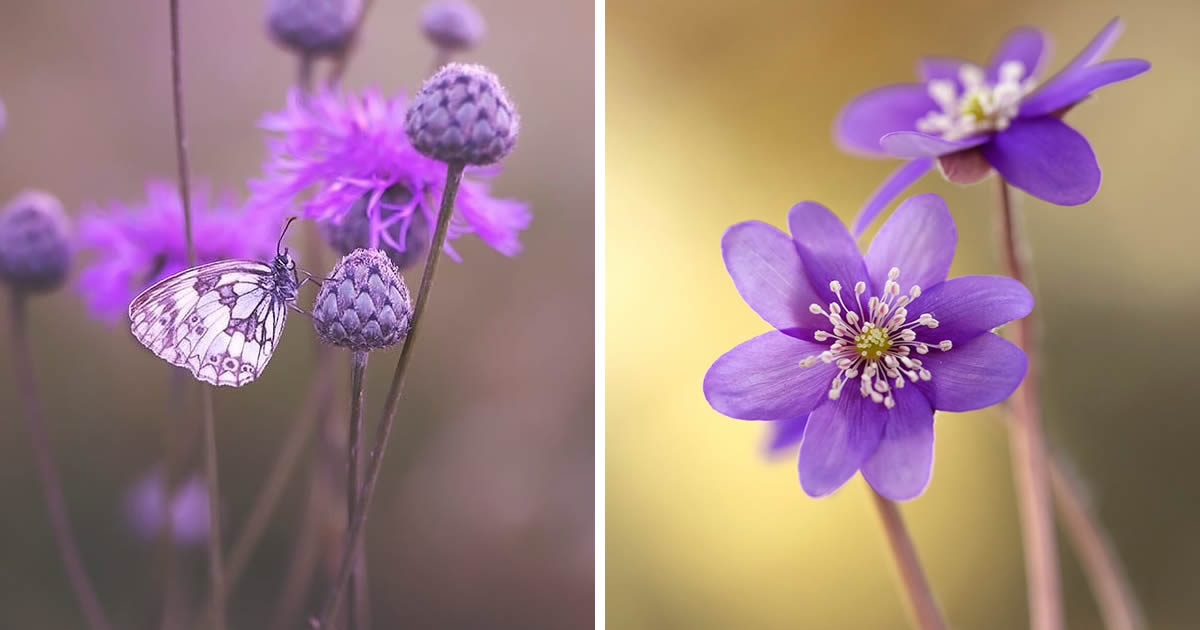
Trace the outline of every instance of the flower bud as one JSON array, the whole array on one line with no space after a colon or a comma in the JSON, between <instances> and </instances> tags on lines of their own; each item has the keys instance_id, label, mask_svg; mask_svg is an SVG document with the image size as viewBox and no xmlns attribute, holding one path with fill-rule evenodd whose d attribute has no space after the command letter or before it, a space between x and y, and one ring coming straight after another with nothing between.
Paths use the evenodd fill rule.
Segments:
<instances>
[{"instance_id":1,"label":"flower bud","mask_svg":"<svg viewBox=\"0 0 1200 630\"><path fill-rule=\"evenodd\" d=\"M412 311L412 305L407 287L394 264L381 251L359 249L342 258L322 285L315 300L312 315L315 328L322 341L352 350L364 352L388 347L401 341L408 333Z\"/></svg>"},{"instance_id":2,"label":"flower bud","mask_svg":"<svg viewBox=\"0 0 1200 630\"><path fill-rule=\"evenodd\" d=\"M35 189L21 193L8 204L0 215L0 278L16 290L31 292L46 292L60 287L66 279L71 261L71 251L68 241L69 223L60 202L50 194Z\"/></svg>"},{"instance_id":3,"label":"flower bud","mask_svg":"<svg viewBox=\"0 0 1200 630\"><path fill-rule=\"evenodd\" d=\"M505 90L495 75L482 66L453 63L443 67L425 82L408 109L405 127L409 140L417 151L429 157L450 164L485 165L497 162L511 151L518 135L519 117Z\"/></svg>"},{"instance_id":4,"label":"flower bud","mask_svg":"<svg viewBox=\"0 0 1200 630\"><path fill-rule=\"evenodd\" d=\"M300 54L309 55L331 54L343 50L352 40L362 12L362 0L270 0L267 16L267 28L278 42Z\"/></svg>"},{"instance_id":5,"label":"flower bud","mask_svg":"<svg viewBox=\"0 0 1200 630\"><path fill-rule=\"evenodd\" d=\"M483 17L475 7L469 3L461 0L440 0L427 5L421 16L421 27L424 34L435 46L447 52L454 52L468 49L476 45L483 36L486 28Z\"/></svg>"}]
</instances>

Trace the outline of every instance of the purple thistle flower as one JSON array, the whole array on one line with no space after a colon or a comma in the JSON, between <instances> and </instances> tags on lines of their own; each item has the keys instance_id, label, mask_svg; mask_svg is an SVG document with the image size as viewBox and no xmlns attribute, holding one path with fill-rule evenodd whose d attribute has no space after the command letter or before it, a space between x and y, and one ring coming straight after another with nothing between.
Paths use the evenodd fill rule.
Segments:
<instances>
[{"instance_id":1,"label":"purple thistle flower","mask_svg":"<svg viewBox=\"0 0 1200 630\"><path fill-rule=\"evenodd\" d=\"M1040 30L1027 26L1012 31L984 67L950 57L925 57L919 62L920 83L895 84L877 88L857 97L842 109L835 124L835 141L844 151L872 157L899 157L909 159L869 199L854 222L853 232L858 235L890 201L934 166L935 158L946 177L961 184L980 180L994 168L1009 183L1042 200L1061 205L1079 205L1091 199L1100 187L1101 172L1087 138L1061 121L1064 114L1098 88L1140 75L1151 67L1142 59L1099 60L1119 37L1123 22L1115 18L1066 66L1039 86L1036 77L1044 65L1048 43Z\"/></svg>"},{"instance_id":2,"label":"purple thistle flower","mask_svg":"<svg viewBox=\"0 0 1200 630\"><path fill-rule=\"evenodd\" d=\"M1023 380L1027 358L1018 347L989 331L1031 312L1033 297L1022 284L1002 276L967 276L946 280L957 238L954 222L942 198L932 194L906 199L881 229L863 257L849 232L831 211L814 202L800 202L788 213L792 237L762 222L750 221L731 226L721 241L726 266L742 298L775 329L743 343L721 356L706 373L703 390L712 408L732 418L786 421L791 424L778 434L780 449L803 427L799 458L800 483L807 494L818 498L834 492L859 470L875 490L894 501L918 497L929 482L932 467L934 410L965 411L986 407L1006 399Z\"/></svg>"},{"instance_id":3,"label":"purple thistle flower","mask_svg":"<svg viewBox=\"0 0 1200 630\"><path fill-rule=\"evenodd\" d=\"M201 543L207 540L209 529L209 504L207 488L203 479L198 475L192 475L177 487L169 507L172 538L176 544L184 545ZM126 516L130 525L138 536L145 540L152 540L161 534L164 512L165 491L161 471L156 470L141 478L126 494Z\"/></svg>"},{"instance_id":4,"label":"purple thistle flower","mask_svg":"<svg viewBox=\"0 0 1200 630\"><path fill-rule=\"evenodd\" d=\"M367 90L360 96L322 93L305 96L293 89L284 110L264 117L260 126L281 136L268 139L269 156L262 179L250 182L253 204L266 207L287 206L296 195L312 190L312 197L301 205L304 217L327 223L328 240L344 255L358 248L383 249L399 267L417 258L409 252L414 241L428 247L446 179L446 165L416 152L405 133L406 105L404 97L386 98L376 90ZM500 172L496 167L468 169L467 174L485 179L462 179L444 251L453 259L462 261L449 242L463 235L474 234L505 256L514 256L522 249L517 235L532 221L527 203L490 197L486 180ZM350 213L365 212L369 229L336 229L345 222L352 225L360 219ZM414 229L422 238L409 238Z\"/></svg>"},{"instance_id":5,"label":"purple thistle flower","mask_svg":"<svg viewBox=\"0 0 1200 630\"><path fill-rule=\"evenodd\" d=\"M79 222L78 247L92 253L90 262L80 274L79 289L95 316L113 323L125 314L131 300L147 286L187 268L182 206L176 186L164 181L147 182L145 200L134 204L114 203L107 208L90 205ZM197 265L225 259L267 260L273 254L279 226L278 218L264 213L247 213L228 193L212 199L206 186L193 186L191 204L193 237Z\"/></svg>"}]
</instances>

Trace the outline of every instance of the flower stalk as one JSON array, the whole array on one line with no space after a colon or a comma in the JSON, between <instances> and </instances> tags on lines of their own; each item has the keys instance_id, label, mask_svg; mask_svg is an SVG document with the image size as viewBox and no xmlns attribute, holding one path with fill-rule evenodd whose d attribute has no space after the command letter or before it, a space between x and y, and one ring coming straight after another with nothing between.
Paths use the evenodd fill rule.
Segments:
<instances>
[{"instance_id":1,"label":"flower stalk","mask_svg":"<svg viewBox=\"0 0 1200 630\"><path fill-rule=\"evenodd\" d=\"M11 322L13 369L18 390L24 398L23 405L31 442L31 450L46 499L48 514L55 541L70 584L89 630L109 630L110 626L86 570L71 527L66 503L50 446L33 370L32 354L29 348L26 297L15 289L11 294Z\"/></svg>"},{"instance_id":2,"label":"flower stalk","mask_svg":"<svg viewBox=\"0 0 1200 630\"><path fill-rule=\"evenodd\" d=\"M946 630L947 626L927 580L897 504L871 489L870 493L880 517L907 601L916 626L920 630Z\"/></svg>"},{"instance_id":3,"label":"flower stalk","mask_svg":"<svg viewBox=\"0 0 1200 630\"><path fill-rule=\"evenodd\" d=\"M359 506L360 453L362 445L363 406L365 397L365 387L364 380L368 359L368 352L364 351L352 351L350 418L348 441L348 454L346 480L347 518L347 537L350 532L350 524L354 522ZM365 566L366 562L363 543L360 539L353 548L354 568L350 575L347 586L348 596L351 602L348 614L347 630L356 630L365 625L368 598L365 580Z\"/></svg>"},{"instance_id":4,"label":"flower stalk","mask_svg":"<svg viewBox=\"0 0 1200 630\"><path fill-rule=\"evenodd\" d=\"M423 273L411 320L411 327L405 340L392 378L382 417L376 432L375 444L368 462L355 516L348 528L339 571L322 606L317 628L324 630L331 628L331 621L336 613L354 566L354 552L362 535L390 436L395 415L417 337L421 320L432 286L433 277L445 243L450 220L453 214L455 199L465 166L461 161L447 164L447 175L435 231Z\"/></svg>"},{"instance_id":5,"label":"flower stalk","mask_svg":"<svg viewBox=\"0 0 1200 630\"><path fill-rule=\"evenodd\" d=\"M1028 356L1028 372L1011 399L1010 445L1015 485L1020 507L1031 623L1032 630L1062 630L1064 621L1060 579L1050 489L1048 458L1039 407L1040 351L1033 317L1025 317L1015 322L1014 341ZM1007 181L998 176L998 219L1005 270L1009 276L1030 287L1031 278L1028 249L1023 239Z\"/></svg>"}]
</instances>

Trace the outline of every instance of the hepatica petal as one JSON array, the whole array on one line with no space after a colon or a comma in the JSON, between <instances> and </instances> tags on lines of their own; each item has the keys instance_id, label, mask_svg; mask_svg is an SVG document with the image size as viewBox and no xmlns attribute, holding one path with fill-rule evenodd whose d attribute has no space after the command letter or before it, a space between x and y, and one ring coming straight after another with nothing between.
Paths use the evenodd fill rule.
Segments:
<instances>
[{"instance_id":1,"label":"hepatica petal","mask_svg":"<svg viewBox=\"0 0 1200 630\"><path fill-rule=\"evenodd\" d=\"M953 219L944 201L937 194L923 194L905 200L884 224L873 240L865 257L875 294L882 292L890 269L894 267L900 270L899 282L901 293L907 293L912 285L928 288L944 281L954 255L957 238L957 234Z\"/></svg>"},{"instance_id":2,"label":"hepatica petal","mask_svg":"<svg viewBox=\"0 0 1200 630\"><path fill-rule=\"evenodd\" d=\"M933 410L923 394L914 388L909 387L895 392L896 406L887 412L886 424L878 448L862 467L864 477L876 492L891 500L908 500L919 496L928 485L932 472L934 440L933 423Z\"/></svg>"},{"instance_id":3,"label":"hepatica petal","mask_svg":"<svg viewBox=\"0 0 1200 630\"><path fill-rule=\"evenodd\" d=\"M922 81L941 80L953 81L957 87L961 89L959 75L960 67L971 63L959 58L943 56L925 56L918 61L918 74Z\"/></svg>"},{"instance_id":4,"label":"hepatica petal","mask_svg":"<svg viewBox=\"0 0 1200 630\"><path fill-rule=\"evenodd\" d=\"M881 157L884 153L880 146L880 138L890 132L913 129L917 120L930 111L937 109L936 103L930 98L924 85L915 83L889 85L874 89L855 98L840 111L834 124L835 140L843 151Z\"/></svg>"},{"instance_id":5,"label":"hepatica petal","mask_svg":"<svg viewBox=\"0 0 1200 630\"><path fill-rule=\"evenodd\" d=\"M917 385L938 409L949 411L967 411L987 407L1007 399L1022 381L1027 369L1026 355L1019 347L993 333L985 333L963 344L957 345L948 352L932 352L922 358L926 368L934 375L930 381L919 381Z\"/></svg>"},{"instance_id":6,"label":"hepatica petal","mask_svg":"<svg viewBox=\"0 0 1200 630\"><path fill-rule=\"evenodd\" d=\"M1019 78L1023 79L1038 72L1045 58L1048 47L1044 34L1038 29L1026 26L1017 28L1010 32L992 55L988 68L988 80L994 83L999 77L999 69L1002 64L1009 61L1018 61L1022 63L1025 72Z\"/></svg>"},{"instance_id":7,"label":"hepatica petal","mask_svg":"<svg viewBox=\"0 0 1200 630\"><path fill-rule=\"evenodd\" d=\"M1060 205L1078 205L1089 201L1098 190L1101 178L1100 169L1093 151L1085 137L1055 117L1014 120L1006 131L994 135L993 141L980 148L990 164L1012 185L1038 198Z\"/></svg>"},{"instance_id":8,"label":"hepatica petal","mask_svg":"<svg viewBox=\"0 0 1200 630\"><path fill-rule=\"evenodd\" d=\"M854 237L860 236L880 212L894 199L931 169L933 165L933 158L918 158L906 162L890 175L870 197L860 210L853 223L852 233Z\"/></svg>"},{"instance_id":9,"label":"hepatica petal","mask_svg":"<svg viewBox=\"0 0 1200 630\"><path fill-rule=\"evenodd\" d=\"M1083 68L1071 73L1057 76L1033 94L1022 104L1020 114L1024 117L1031 117L1047 115L1076 103L1087 97L1091 92L1104 86L1131 78L1150 69L1150 63L1140 59L1123 59L1104 62Z\"/></svg>"},{"instance_id":10,"label":"hepatica petal","mask_svg":"<svg viewBox=\"0 0 1200 630\"><path fill-rule=\"evenodd\" d=\"M830 382L838 370L835 366L821 362L811 367L801 368L799 364L802 359L823 352L828 346L797 339L778 331L771 331L744 342L717 359L704 377L703 389L708 402L717 411L733 418L753 420L772 420L792 418L806 414L826 398Z\"/></svg>"},{"instance_id":11,"label":"hepatica petal","mask_svg":"<svg viewBox=\"0 0 1200 630\"><path fill-rule=\"evenodd\" d=\"M935 157L968 149L985 144L991 138L991 134L984 134L961 140L947 140L941 137L915 131L901 131L885 135L880 142L885 151L894 156L908 158Z\"/></svg>"},{"instance_id":12,"label":"hepatica petal","mask_svg":"<svg viewBox=\"0 0 1200 630\"><path fill-rule=\"evenodd\" d=\"M807 307L818 299L806 276L794 243L789 236L778 229L756 220L737 224L728 229L722 239L722 252L726 267L738 291L750 307L776 329L811 328L822 323L823 319L810 313Z\"/></svg>"},{"instance_id":13,"label":"hepatica petal","mask_svg":"<svg viewBox=\"0 0 1200 630\"><path fill-rule=\"evenodd\" d=\"M808 277L814 289L824 302L834 301L835 297L829 286L831 281L839 281L845 290L853 286L855 282L868 280L865 264L853 239L839 218L823 206L814 202L801 202L793 207L789 213L789 228Z\"/></svg>"},{"instance_id":14,"label":"hepatica petal","mask_svg":"<svg viewBox=\"0 0 1200 630\"><path fill-rule=\"evenodd\" d=\"M810 416L800 450L798 469L801 486L808 495L815 497L826 496L841 487L875 451L881 438L886 420L884 407L849 391L845 396L820 406Z\"/></svg>"},{"instance_id":15,"label":"hepatica petal","mask_svg":"<svg viewBox=\"0 0 1200 630\"><path fill-rule=\"evenodd\" d=\"M956 347L996 327L1027 315L1033 308L1033 297L1020 282L1003 276L972 275L953 278L929 289L907 307L911 313L930 313L939 323L938 327L933 329L921 327L916 329L918 340L936 344L939 340L950 339Z\"/></svg>"}]
</instances>

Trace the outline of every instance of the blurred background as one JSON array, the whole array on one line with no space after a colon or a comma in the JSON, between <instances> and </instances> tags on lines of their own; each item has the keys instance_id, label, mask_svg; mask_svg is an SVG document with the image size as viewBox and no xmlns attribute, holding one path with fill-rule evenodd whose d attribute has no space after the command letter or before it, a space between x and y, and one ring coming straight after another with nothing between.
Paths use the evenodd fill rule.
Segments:
<instances>
[{"instance_id":1,"label":"blurred background","mask_svg":"<svg viewBox=\"0 0 1200 630\"><path fill-rule=\"evenodd\" d=\"M830 135L834 115L850 98L877 85L915 80L916 59L931 53L984 61L1012 26L1037 24L1054 40L1049 70L1061 68L1113 15L1123 16L1127 29L1107 58L1138 57L1152 61L1151 72L1103 91L1070 113L1067 121L1090 139L1105 175L1098 196L1084 207L1058 207L1018 194L1035 253L1039 316L1045 327L1044 411L1051 444L1064 451L1090 488L1095 507L1108 525L1153 629L1200 627L1200 490L1193 358L1200 349L1200 258L1195 247L1200 179L1195 175L1196 59L1200 58L1200 6L1192 2L863 2L663 0L655 3L607 1L607 263L606 588L608 624L615 628L909 628L878 519L860 476L827 500L809 499L798 486L794 455L769 464L762 457L766 425L729 419L708 408L700 383L711 362L733 346L769 328L739 297L721 263L719 237L733 223L756 218L786 229L786 211L798 200L818 200L847 220L898 162L864 160L837 152ZM935 475L926 494L902 507L936 593L955 628L1007 630L1027 626L1023 568L1006 433L999 410L938 416ZM957 188L931 173L909 191L943 194L958 222L959 244L951 275L1001 272L992 225L995 182ZM1096 607L1069 548L1060 535L1068 618L1072 628L1101 628Z\"/></svg>"},{"instance_id":2,"label":"blurred background","mask_svg":"<svg viewBox=\"0 0 1200 630\"><path fill-rule=\"evenodd\" d=\"M481 45L457 58L487 64L502 78L523 116L519 145L494 182L495 195L529 201L535 216L520 256L508 260L469 236L456 243L466 262L442 264L366 535L375 627L584 627L593 618L594 212L594 7L546 0L478 0L489 29ZM175 179L166 2L159 0L4 2L0 22L0 95L9 117L0 139L0 197L7 199L29 186L51 190L75 216L85 202L138 201L147 178ZM160 583L152 542L140 541L123 514L126 491L159 462L168 412L168 367L136 343L123 324L108 326L89 317L74 286L32 302L34 360L70 512L88 568L115 628L155 627ZM266 0L181 2L186 111L193 175L245 196L245 180L259 175L266 150L258 119L280 108L296 70L296 58L273 43L263 30ZM0 375L0 628L82 628L54 546L7 355ZM236 537L309 387L314 372L312 327L295 315L268 371L253 386L215 394L226 546ZM345 81L349 89L378 85L387 94L416 90L435 54L417 28L423 1L375 1ZM266 628L275 618L306 519L312 458L307 454L230 604L232 628ZM398 350L372 354L365 415L370 426L378 419ZM181 548L184 608L199 606L206 591L204 546ZM319 539L312 594L300 606L311 615L337 550L336 531ZM342 425L348 404L349 354L337 351L335 410ZM341 508L333 507L316 527L336 530ZM194 396L179 426L196 430ZM415 292L420 269L406 273Z\"/></svg>"}]
</instances>

